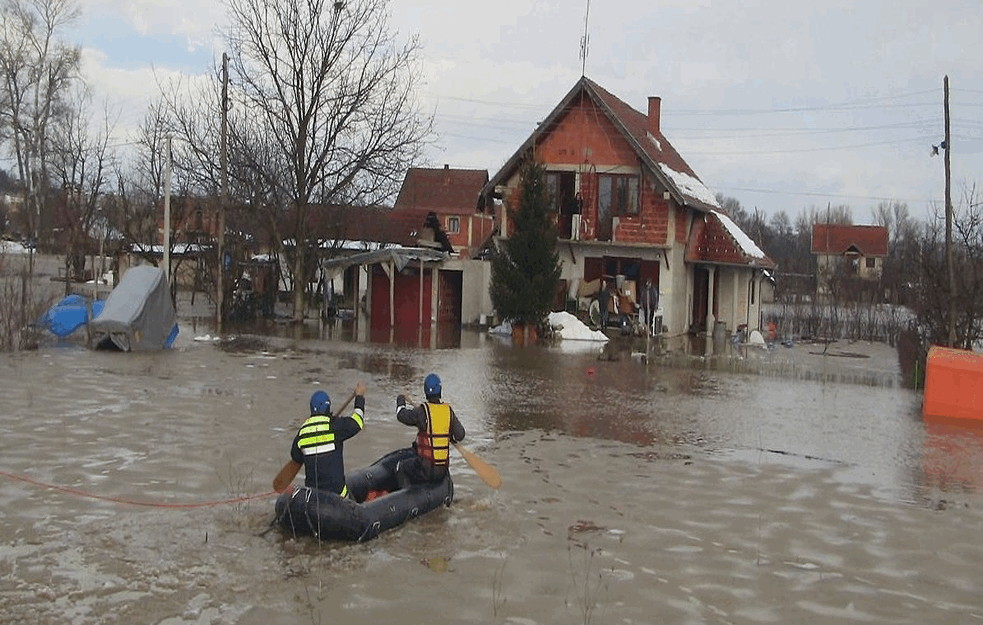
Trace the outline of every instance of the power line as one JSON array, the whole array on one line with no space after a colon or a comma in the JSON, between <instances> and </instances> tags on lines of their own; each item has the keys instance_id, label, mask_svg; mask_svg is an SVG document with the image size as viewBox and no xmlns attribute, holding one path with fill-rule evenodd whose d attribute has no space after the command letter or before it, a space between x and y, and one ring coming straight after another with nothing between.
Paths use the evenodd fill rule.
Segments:
<instances>
[{"instance_id":1,"label":"power line","mask_svg":"<svg viewBox=\"0 0 983 625\"><path fill-rule=\"evenodd\" d=\"M932 202L932 198L915 199L883 196L868 196L805 191L782 191L770 189L763 189L724 185L715 185L714 188L731 191L738 191L771 195L781 195L811 197L884 201L900 201L909 203L924 202Z\"/></svg>"}]
</instances>

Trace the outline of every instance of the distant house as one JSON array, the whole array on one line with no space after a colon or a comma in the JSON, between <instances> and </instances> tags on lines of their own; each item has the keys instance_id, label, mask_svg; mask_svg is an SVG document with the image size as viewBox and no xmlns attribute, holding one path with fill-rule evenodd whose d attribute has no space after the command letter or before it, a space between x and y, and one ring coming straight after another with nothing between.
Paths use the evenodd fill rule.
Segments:
<instances>
[{"instance_id":1,"label":"distant house","mask_svg":"<svg viewBox=\"0 0 983 625\"><path fill-rule=\"evenodd\" d=\"M559 233L564 291L558 295L558 307L574 300L581 309L602 278L615 282L630 300L648 278L659 288L664 330L672 334L713 331L719 322L732 331L743 324L758 329L761 286L765 272L776 266L721 208L714 196L661 132L661 98L648 97L647 114L638 111L583 76L496 174L491 177L483 192L490 206L494 200L502 238L511 232L511 216L519 201L519 169L523 159L534 158L544 164Z\"/></svg>"},{"instance_id":2,"label":"distant house","mask_svg":"<svg viewBox=\"0 0 983 625\"><path fill-rule=\"evenodd\" d=\"M428 216L432 212L454 250L463 258L470 258L492 236L494 225L494 215L485 212L484 198L481 193L488 180L487 170L453 169L445 164L443 168L412 168L407 172L394 206L392 219L401 219L401 214Z\"/></svg>"},{"instance_id":3,"label":"distant house","mask_svg":"<svg viewBox=\"0 0 983 625\"><path fill-rule=\"evenodd\" d=\"M888 231L886 227L870 225L813 224L811 250L817 261L817 298L828 298L833 292L833 281L838 278L857 279L868 282L874 282L880 279L883 273L884 261L888 254Z\"/></svg>"}]
</instances>

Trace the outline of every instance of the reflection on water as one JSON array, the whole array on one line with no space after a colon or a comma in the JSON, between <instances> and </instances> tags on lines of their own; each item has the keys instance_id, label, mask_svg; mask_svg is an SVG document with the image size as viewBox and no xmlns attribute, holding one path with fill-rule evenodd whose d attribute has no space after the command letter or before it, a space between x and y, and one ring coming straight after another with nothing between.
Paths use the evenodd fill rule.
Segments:
<instances>
[{"instance_id":1,"label":"reflection on water","mask_svg":"<svg viewBox=\"0 0 983 625\"><path fill-rule=\"evenodd\" d=\"M550 344L520 347L477 330L364 338L344 324L276 325L230 332L223 341L195 341L214 331L204 324L183 328L176 349L160 353L99 353L72 346L0 357L1 470L74 489L70 494L11 480L0 481L0 570L5 571L0 613L9 622L91 624L109 622L194 623L424 622L433 617L432 584L437 582L456 598L440 608L447 623L651 623L736 623L935 623L979 620L979 578L983 549L974 538L983 524L978 502L980 440L975 434L922 422L919 394L893 386L837 383L805 377L807 366L841 370L860 359L840 355L812 363L808 347L741 355L760 369L726 370L727 353L696 354L656 341L612 341L606 345ZM268 532L273 498L232 507L178 507L264 491L282 464L313 387L327 389L340 404L360 379L368 384L364 432L345 445L346 461L355 468L411 441L414 433L392 416L396 393L422 399L422 380L431 370L442 376L445 395L468 430L467 446L499 468L505 485L498 491L487 489L459 456L454 454L455 505L411 521L367 545L330 544ZM150 503L148 508L125 507L81 497L82 491ZM793 377L776 374L780 359L795 369ZM865 368L885 367L889 359L871 357Z\"/></svg>"},{"instance_id":2,"label":"reflection on water","mask_svg":"<svg viewBox=\"0 0 983 625\"><path fill-rule=\"evenodd\" d=\"M439 372L458 412L470 419L469 429L480 437L493 438L508 432L534 431L620 442L645 447L666 445L743 456L763 453L797 465L838 466L845 478L871 484L890 496L908 501L921 499L912 490L925 485L941 486L952 482L922 475L924 448L940 440L934 431L928 433L918 419L919 395L896 385L897 368L867 368L866 356L846 345L749 348L703 336L677 340L618 337L604 344L581 341L542 342L534 346L515 346L510 338L452 326L412 327L363 336L352 321L299 325L266 323L261 334L241 334L221 344L229 352L293 350L315 356L322 366L310 371L309 380L328 370L353 370L387 378L396 391L421 399L420 381L430 370Z\"/></svg>"},{"instance_id":3,"label":"reflection on water","mask_svg":"<svg viewBox=\"0 0 983 625\"><path fill-rule=\"evenodd\" d=\"M948 420L927 417L924 423L926 432L923 461L925 483L930 486L934 486L945 492L983 492L983 420L975 421L966 419Z\"/></svg>"}]
</instances>

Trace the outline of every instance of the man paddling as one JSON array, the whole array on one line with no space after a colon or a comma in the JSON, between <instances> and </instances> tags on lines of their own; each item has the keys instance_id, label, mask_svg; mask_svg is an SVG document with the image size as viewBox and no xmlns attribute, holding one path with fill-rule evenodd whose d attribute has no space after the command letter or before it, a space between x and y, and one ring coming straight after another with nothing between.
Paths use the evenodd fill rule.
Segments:
<instances>
[{"instance_id":1,"label":"man paddling","mask_svg":"<svg viewBox=\"0 0 983 625\"><path fill-rule=\"evenodd\" d=\"M298 465L303 464L305 471L305 486L334 492L343 497L348 496L348 489L346 484L343 451L344 441L356 435L363 429L366 385L360 381L356 384L354 395L354 409L351 416L332 416L330 396L322 389L312 394L310 402L311 415L300 428L292 443L290 453L292 461Z\"/></svg>"},{"instance_id":2,"label":"man paddling","mask_svg":"<svg viewBox=\"0 0 983 625\"><path fill-rule=\"evenodd\" d=\"M396 469L397 479L401 489L413 483L443 480L448 473L450 444L462 441L466 434L465 429L456 416L451 406L441 401L442 385L439 377L432 372L424 379L424 390L426 402L417 407L408 406L406 395L399 395L396 399L396 417L403 424L417 427L417 436L414 446L417 452L416 456L399 462Z\"/></svg>"}]
</instances>

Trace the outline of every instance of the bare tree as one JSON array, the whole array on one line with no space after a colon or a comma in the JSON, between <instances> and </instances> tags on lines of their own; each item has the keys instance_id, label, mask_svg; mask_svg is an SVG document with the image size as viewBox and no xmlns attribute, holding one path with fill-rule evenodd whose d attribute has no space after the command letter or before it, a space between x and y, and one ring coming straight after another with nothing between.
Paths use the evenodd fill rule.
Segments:
<instances>
[{"instance_id":1,"label":"bare tree","mask_svg":"<svg viewBox=\"0 0 983 625\"><path fill-rule=\"evenodd\" d=\"M955 309L956 348L971 349L983 339L983 205L976 187L972 186L964 190L963 199L959 206L954 207L953 224L953 258L956 271L956 292L950 289L946 270L945 231L945 217L937 206L931 220L926 226L920 249L915 306L918 319L930 342L947 345L950 322L950 310ZM950 308L952 300L956 305Z\"/></svg>"},{"instance_id":2,"label":"bare tree","mask_svg":"<svg viewBox=\"0 0 983 625\"><path fill-rule=\"evenodd\" d=\"M115 156L109 148L109 139L115 123L108 109L104 109L101 125L95 130L89 109L89 95L86 89L80 88L73 95L71 108L55 120L51 150L50 165L53 179L59 183L61 195L54 211L54 221L58 244L65 254L66 296L69 292L69 279L80 279L84 276L85 254L95 252L96 242L105 239L105 218L99 213L101 197L108 182Z\"/></svg>"},{"instance_id":3,"label":"bare tree","mask_svg":"<svg viewBox=\"0 0 983 625\"><path fill-rule=\"evenodd\" d=\"M0 89L0 110L9 138L9 147L16 159L19 175L25 186L30 231L37 240L43 228L42 220L50 187L48 176L48 160L53 120L64 113L64 101L77 77L80 60L80 47L68 45L60 39L61 33L75 22L80 13L76 0L5 0L0 9L0 71L2 78Z\"/></svg>"},{"instance_id":4,"label":"bare tree","mask_svg":"<svg viewBox=\"0 0 983 625\"><path fill-rule=\"evenodd\" d=\"M291 218L290 232L282 233L294 240L293 273L296 281L308 275L310 248L309 213L314 206L336 204L373 205L391 198L407 168L416 163L432 131L432 118L423 117L413 99L416 77L415 66L419 45L415 37L401 46L388 26L388 0L308 1L276 0L229 0L231 28L227 35L231 68L230 89L269 141L268 162L251 164L271 196L289 203L280 209ZM304 319L304 291L294 288L293 317L296 322Z\"/></svg>"}]
</instances>

